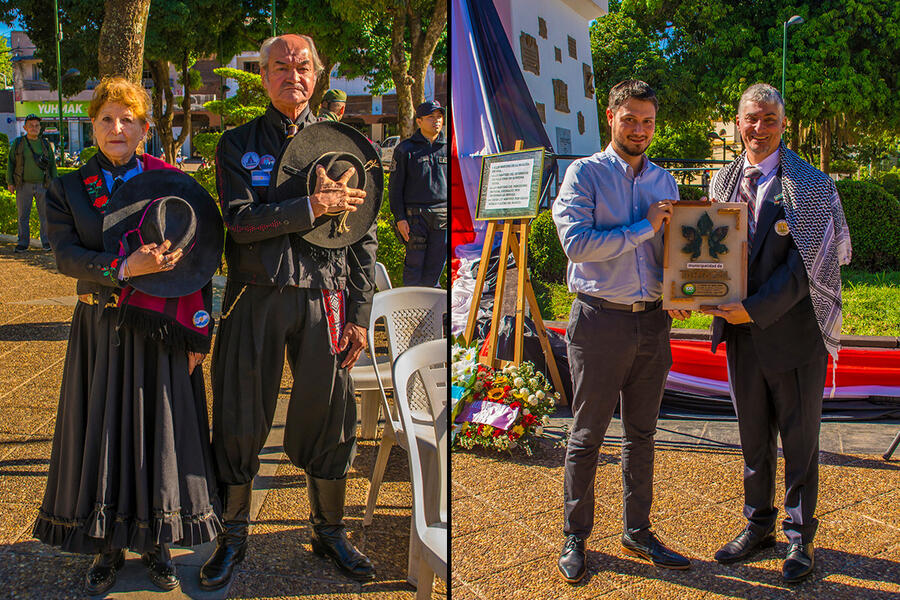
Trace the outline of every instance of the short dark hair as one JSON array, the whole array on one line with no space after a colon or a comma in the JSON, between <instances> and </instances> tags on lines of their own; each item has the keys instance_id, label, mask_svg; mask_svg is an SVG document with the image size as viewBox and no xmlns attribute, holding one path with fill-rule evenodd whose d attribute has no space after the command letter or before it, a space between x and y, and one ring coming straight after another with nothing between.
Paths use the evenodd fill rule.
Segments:
<instances>
[{"instance_id":1,"label":"short dark hair","mask_svg":"<svg viewBox=\"0 0 900 600\"><path fill-rule=\"evenodd\" d=\"M24 122L25 123L32 120L37 120L40 124L41 120L40 118L37 114L32 113L30 114L29 114L25 117Z\"/></svg>"},{"instance_id":2,"label":"short dark hair","mask_svg":"<svg viewBox=\"0 0 900 600\"><path fill-rule=\"evenodd\" d=\"M652 102L656 110L658 110L658 103L655 92L646 82L639 80L625 80L612 87L609 93L608 109L613 113L629 99L634 98Z\"/></svg>"}]
</instances>

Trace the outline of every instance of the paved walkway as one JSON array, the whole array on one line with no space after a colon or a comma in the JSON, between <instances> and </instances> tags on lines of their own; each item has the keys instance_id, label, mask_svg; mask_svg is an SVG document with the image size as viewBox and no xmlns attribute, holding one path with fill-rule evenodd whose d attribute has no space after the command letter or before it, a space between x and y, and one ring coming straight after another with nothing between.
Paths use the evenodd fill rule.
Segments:
<instances>
[{"instance_id":1,"label":"paved walkway","mask_svg":"<svg viewBox=\"0 0 900 600\"><path fill-rule=\"evenodd\" d=\"M742 529L742 465L735 422L660 420L654 474L653 528L665 542L694 560L690 571L667 571L621 553L619 543L622 513L620 455L622 428L618 418L611 424L600 457L596 485L596 526L588 542L588 576L577 586L568 586L558 575L555 565L562 542L562 493L564 448L557 445L571 419L562 412L547 430L549 439L543 441L532 458L519 454L509 457L486 451L454 453L452 458L453 566L452 592L454 600L561 600L594 598L649 599L848 599L883 600L900 598L900 463L883 461L881 457L900 425L871 423L823 423L820 459L819 529L815 548L816 571L808 581L792 588L783 583L780 572L787 546L783 533L778 533L776 547L741 565L721 566L712 559L713 552ZM783 498L783 462L780 458L776 498Z\"/></svg>"},{"instance_id":2,"label":"paved walkway","mask_svg":"<svg viewBox=\"0 0 900 600\"><path fill-rule=\"evenodd\" d=\"M33 539L30 532L44 489L69 326L75 300L73 279L57 274L52 254L34 250L13 255L14 243L0 242L0 469L0 598L44 599L83 598L82 579L91 557L62 553ZM176 550L182 588L165 594L169 598L286 598L402 600L415 598L414 590L405 582L411 500L406 455L400 450L392 451L373 524L365 529L361 524L371 472L378 447L376 441L362 441L349 477L346 516L350 538L373 560L379 573L376 581L363 585L339 575L330 563L311 554L307 521L309 509L303 472L292 466L281 451L284 417L291 381L289 368L285 370L276 422L261 457L262 468L254 483L251 538L248 555L229 589L204 594L196 585L198 569L212 550L212 545ZM163 595L149 581L137 555L131 554L108 598L144 599ZM211 404L207 359L204 364L207 384L207 401Z\"/></svg>"}]
</instances>

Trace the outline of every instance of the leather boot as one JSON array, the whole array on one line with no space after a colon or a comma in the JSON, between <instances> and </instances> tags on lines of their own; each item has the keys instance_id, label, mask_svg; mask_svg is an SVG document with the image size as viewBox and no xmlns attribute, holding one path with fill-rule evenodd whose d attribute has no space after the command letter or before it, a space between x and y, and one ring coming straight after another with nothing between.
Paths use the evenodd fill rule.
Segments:
<instances>
[{"instance_id":1,"label":"leather boot","mask_svg":"<svg viewBox=\"0 0 900 600\"><path fill-rule=\"evenodd\" d=\"M245 484L221 486L223 511L224 531L217 536L217 548L200 570L200 587L206 590L215 590L223 587L230 582L236 565L244 560L249 529L252 486L252 481Z\"/></svg>"},{"instance_id":2,"label":"leather boot","mask_svg":"<svg viewBox=\"0 0 900 600\"><path fill-rule=\"evenodd\" d=\"M147 567L150 580L159 588L166 591L172 590L179 586L180 582L176 572L176 568L172 559L168 544L161 544L154 547L153 551L142 555L142 560Z\"/></svg>"},{"instance_id":3,"label":"leather boot","mask_svg":"<svg viewBox=\"0 0 900 600\"><path fill-rule=\"evenodd\" d=\"M346 536L343 518L346 487L346 479L329 480L316 478L307 475L307 483L311 509L310 518L313 529L311 544L313 551L316 555L329 558L344 574L358 581L366 581L374 579L375 575L374 567L368 558L354 547Z\"/></svg>"},{"instance_id":4,"label":"leather boot","mask_svg":"<svg viewBox=\"0 0 900 600\"><path fill-rule=\"evenodd\" d=\"M124 551L121 549L111 549L96 555L92 564L85 576L85 589L88 594L93 595L99 595L104 593L112 587L116 581L117 573L124 565Z\"/></svg>"}]
</instances>

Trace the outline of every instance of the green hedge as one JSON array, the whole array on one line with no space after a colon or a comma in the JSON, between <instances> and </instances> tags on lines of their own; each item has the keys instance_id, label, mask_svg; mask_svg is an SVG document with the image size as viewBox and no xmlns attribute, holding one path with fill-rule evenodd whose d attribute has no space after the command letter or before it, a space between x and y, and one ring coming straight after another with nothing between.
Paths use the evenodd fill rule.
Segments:
<instances>
[{"instance_id":1,"label":"green hedge","mask_svg":"<svg viewBox=\"0 0 900 600\"><path fill-rule=\"evenodd\" d=\"M532 222L528 242L528 261L533 277L548 282L566 282L566 269L568 260L562 248L553 219L551 210L544 210Z\"/></svg>"},{"instance_id":2,"label":"green hedge","mask_svg":"<svg viewBox=\"0 0 900 600\"><path fill-rule=\"evenodd\" d=\"M98 146L87 146L78 154L83 164L85 163L96 154L99 150Z\"/></svg>"},{"instance_id":3,"label":"green hedge","mask_svg":"<svg viewBox=\"0 0 900 600\"><path fill-rule=\"evenodd\" d=\"M6 134L0 133L0 183L5 190L8 184L6 178L6 174L8 161L7 161L10 148L10 142L8 137Z\"/></svg>"},{"instance_id":4,"label":"green hedge","mask_svg":"<svg viewBox=\"0 0 900 600\"><path fill-rule=\"evenodd\" d=\"M703 197L707 195L707 190L701 187L691 186L679 184L678 187L680 200L687 201L698 201Z\"/></svg>"},{"instance_id":5,"label":"green hedge","mask_svg":"<svg viewBox=\"0 0 900 600\"><path fill-rule=\"evenodd\" d=\"M886 191L884 187L870 181L843 180L836 183L842 203L850 232L852 247L852 255L851 268L872 272L900 269L900 203L897 198Z\"/></svg>"}]
</instances>

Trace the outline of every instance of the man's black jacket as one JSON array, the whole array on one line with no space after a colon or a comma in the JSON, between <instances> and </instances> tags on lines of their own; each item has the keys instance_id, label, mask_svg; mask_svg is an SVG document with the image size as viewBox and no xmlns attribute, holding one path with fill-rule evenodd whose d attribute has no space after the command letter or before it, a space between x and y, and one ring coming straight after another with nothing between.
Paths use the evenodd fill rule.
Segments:
<instances>
[{"instance_id":1,"label":"man's black jacket","mask_svg":"<svg viewBox=\"0 0 900 600\"><path fill-rule=\"evenodd\" d=\"M258 179L254 186L252 171L261 171L259 166L247 168L242 163L242 157L252 152L260 159L270 155L276 163L287 142L286 128L291 121L270 104L263 115L241 126L224 133L217 147L216 161L218 194L226 229L225 253L229 279L239 282L281 287L290 286L318 289L347 289L348 297L346 312L347 321L368 328L374 284L374 267L377 244L375 224L362 239L347 248L327 249L309 244L298 235L312 228L314 218L308 197L291 198L277 203L273 201L275 173L271 172L271 185ZM301 128L317 121L307 107L296 122Z\"/></svg>"},{"instance_id":2,"label":"man's black jacket","mask_svg":"<svg viewBox=\"0 0 900 600\"><path fill-rule=\"evenodd\" d=\"M447 206L447 141L442 131L432 143L418 130L412 136L398 144L394 150L389 183L389 197L390 207L396 221L407 220L405 209L433 206Z\"/></svg>"}]
</instances>

